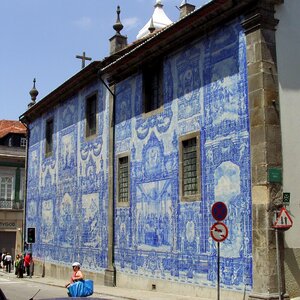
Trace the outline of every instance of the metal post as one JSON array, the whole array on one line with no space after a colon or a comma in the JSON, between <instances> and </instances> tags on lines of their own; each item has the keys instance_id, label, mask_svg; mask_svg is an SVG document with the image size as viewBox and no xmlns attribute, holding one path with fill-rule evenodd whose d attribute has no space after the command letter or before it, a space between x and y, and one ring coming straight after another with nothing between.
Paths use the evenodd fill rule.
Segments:
<instances>
[{"instance_id":1,"label":"metal post","mask_svg":"<svg viewBox=\"0 0 300 300\"><path fill-rule=\"evenodd\" d=\"M217 242L217 251L218 249L217 254L217 300L220 300L220 242Z\"/></svg>"},{"instance_id":2,"label":"metal post","mask_svg":"<svg viewBox=\"0 0 300 300\"><path fill-rule=\"evenodd\" d=\"M281 282L282 278L281 273L281 267L280 254L279 239L278 235L279 235L278 231L279 231L276 227L275 231L276 241L276 247L277 265L278 283L278 288L279 300L283 300L282 295Z\"/></svg>"},{"instance_id":3,"label":"metal post","mask_svg":"<svg viewBox=\"0 0 300 300\"><path fill-rule=\"evenodd\" d=\"M30 276L28 277L32 278L33 263L32 262L32 243L30 243L30 247L31 259L29 267L29 274Z\"/></svg>"}]
</instances>

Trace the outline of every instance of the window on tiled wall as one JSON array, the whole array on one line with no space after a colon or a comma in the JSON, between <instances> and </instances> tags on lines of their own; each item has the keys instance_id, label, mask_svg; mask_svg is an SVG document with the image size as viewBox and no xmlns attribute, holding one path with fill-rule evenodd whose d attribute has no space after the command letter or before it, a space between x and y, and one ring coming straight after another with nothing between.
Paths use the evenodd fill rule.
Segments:
<instances>
[{"instance_id":1,"label":"window on tiled wall","mask_svg":"<svg viewBox=\"0 0 300 300\"><path fill-rule=\"evenodd\" d=\"M152 111L156 110L163 105L163 64L161 60L154 62L150 65L145 66L143 69L143 99L144 113L148 113Z\"/></svg>"},{"instance_id":2,"label":"window on tiled wall","mask_svg":"<svg viewBox=\"0 0 300 300\"><path fill-rule=\"evenodd\" d=\"M200 133L192 133L187 135L180 138L180 196L182 201L193 201L200 200L200 145L199 141Z\"/></svg>"},{"instance_id":3,"label":"window on tiled wall","mask_svg":"<svg viewBox=\"0 0 300 300\"><path fill-rule=\"evenodd\" d=\"M45 154L47 157L52 155L53 149L53 141L54 125L52 117L51 119L46 120L45 138L46 139L45 150Z\"/></svg>"},{"instance_id":4,"label":"window on tiled wall","mask_svg":"<svg viewBox=\"0 0 300 300\"><path fill-rule=\"evenodd\" d=\"M127 206L129 203L129 186L130 188L129 181L130 183L129 176L129 156L125 155L127 156L122 156L118 157L118 204L121 206Z\"/></svg>"},{"instance_id":5,"label":"window on tiled wall","mask_svg":"<svg viewBox=\"0 0 300 300\"><path fill-rule=\"evenodd\" d=\"M88 138L93 136L96 135L97 130L97 118L96 120L97 112L97 94L94 94L86 98L86 137Z\"/></svg>"}]
</instances>

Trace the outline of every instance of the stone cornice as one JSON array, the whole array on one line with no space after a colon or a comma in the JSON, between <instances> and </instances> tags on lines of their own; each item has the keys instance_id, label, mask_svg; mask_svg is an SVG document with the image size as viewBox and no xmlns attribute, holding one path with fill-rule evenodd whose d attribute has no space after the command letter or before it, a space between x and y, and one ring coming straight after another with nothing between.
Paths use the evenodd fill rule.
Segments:
<instances>
[{"instance_id":1,"label":"stone cornice","mask_svg":"<svg viewBox=\"0 0 300 300\"><path fill-rule=\"evenodd\" d=\"M278 2L282 2L282 0L258 0L245 15L244 19L241 23L244 29L246 34L254 31L258 29L265 29L276 30L276 27L279 21L274 17L275 11L275 4L278 4Z\"/></svg>"}]
</instances>

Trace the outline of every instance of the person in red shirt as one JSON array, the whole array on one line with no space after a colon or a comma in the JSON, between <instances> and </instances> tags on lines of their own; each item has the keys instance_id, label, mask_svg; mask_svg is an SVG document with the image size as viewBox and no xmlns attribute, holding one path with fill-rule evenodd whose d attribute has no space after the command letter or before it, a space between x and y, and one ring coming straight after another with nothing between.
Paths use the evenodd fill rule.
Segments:
<instances>
[{"instance_id":1,"label":"person in red shirt","mask_svg":"<svg viewBox=\"0 0 300 300\"><path fill-rule=\"evenodd\" d=\"M27 275L28 276L32 275L30 271L30 267L32 263L33 265L32 255L31 253L27 253L25 256L24 261L24 265Z\"/></svg>"}]
</instances>

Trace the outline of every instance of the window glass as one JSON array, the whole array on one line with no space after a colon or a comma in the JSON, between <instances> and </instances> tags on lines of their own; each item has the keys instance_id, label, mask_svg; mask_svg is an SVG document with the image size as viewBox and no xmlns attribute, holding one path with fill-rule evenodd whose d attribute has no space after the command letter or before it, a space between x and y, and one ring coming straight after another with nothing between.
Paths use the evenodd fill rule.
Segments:
<instances>
[{"instance_id":1,"label":"window glass","mask_svg":"<svg viewBox=\"0 0 300 300\"><path fill-rule=\"evenodd\" d=\"M27 139L23 137L21 137L20 143L20 147L26 147L27 143Z\"/></svg>"},{"instance_id":2,"label":"window glass","mask_svg":"<svg viewBox=\"0 0 300 300\"><path fill-rule=\"evenodd\" d=\"M163 71L162 62L160 61L149 66L143 68L143 73L144 99L144 112L147 113L154 110L158 109L163 103Z\"/></svg>"},{"instance_id":3,"label":"window glass","mask_svg":"<svg viewBox=\"0 0 300 300\"><path fill-rule=\"evenodd\" d=\"M52 155L53 147L53 128L54 130L53 123L53 119L48 119L46 123L46 134L45 132L46 139L46 143L45 152L46 156L48 156Z\"/></svg>"},{"instance_id":4,"label":"window glass","mask_svg":"<svg viewBox=\"0 0 300 300\"><path fill-rule=\"evenodd\" d=\"M180 197L181 201L197 201L201 200L201 162L200 139L200 132L193 132L179 138L180 144L179 142L180 148L179 147L180 156L180 160L179 177Z\"/></svg>"},{"instance_id":5,"label":"window glass","mask_svg":"<svg viewBox=\"0 0 300 300\"><path fill-rule=\"evenodd\" d=\"M192 195L197 194L198 190L197 173L197 143L196 138L191 138L193 139L186 140L182 142L183 152L183 195Z\"/></svg>"},{"instance_id":6,"label":"window glass","mask_svg":"<svg viewBox=\"0 0 300 300\"><path fill-rule=\"evenodd\" d=\"M12 187L13 181L12 177L0 177L0 196L1 200L11 200L12 198Z\"/></svg>"},{"instance_id":7,"label":"window glass","mask_svg":"<svg viewBox=\"0 0 300 300\"><path fill-rule=\"evenodd\" d=\"M128 203L129 201L129 161L128 156L124 156L126 157L120 157L119 159L119 163L118 182L118 201L121 203Z\"/></svg>"},{"instance_id":8,"label":"window glass","mask_svg":"<svg viewBox=\"0 0 300 300\"><path fill-rule=\"evenodd\" d=\"M89 137L96 134L96 118L97 110L96 112L97 104L97 95L95 94L86 99L86 137Z\"/></svg>"}]
</instances>

